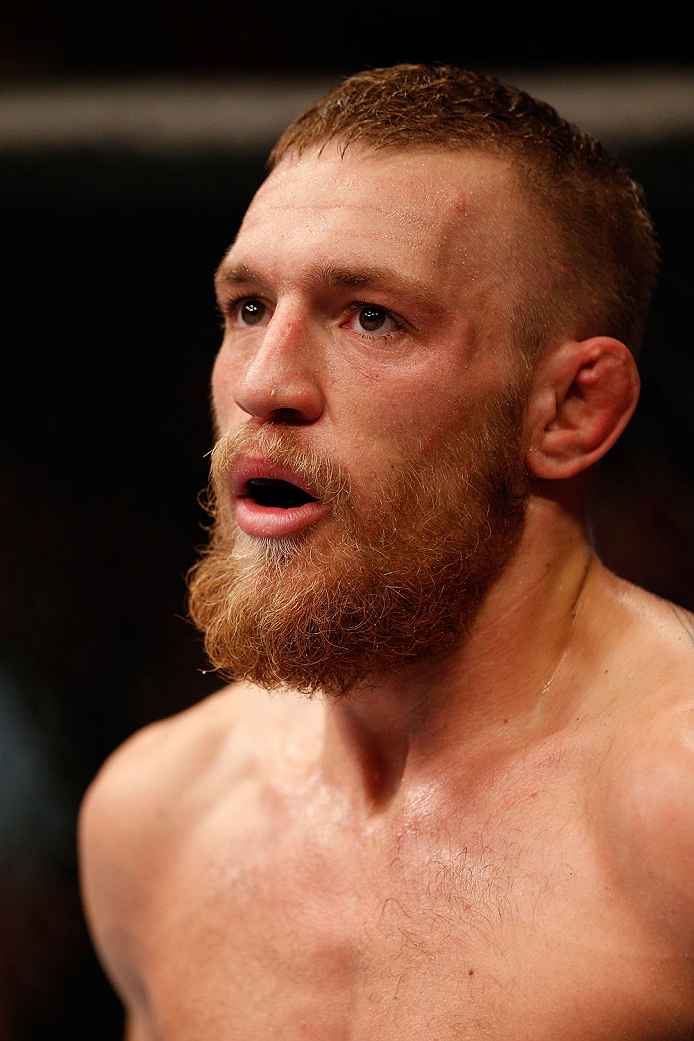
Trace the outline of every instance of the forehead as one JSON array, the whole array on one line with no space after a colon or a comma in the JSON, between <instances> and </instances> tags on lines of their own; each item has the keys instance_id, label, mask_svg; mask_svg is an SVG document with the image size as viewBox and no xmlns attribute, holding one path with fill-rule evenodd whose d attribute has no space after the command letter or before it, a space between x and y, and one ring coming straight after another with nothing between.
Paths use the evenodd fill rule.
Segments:
<instances>
[{"instance_id":1,"label":"forehead","mask_svg":"<svg viewBox=\"0 0 694 1041\"><path fill-rule=\"evenodd\" d=\"M250 206L230 253L243 263L245 250L264 252L268 261L300 263L310 253L315 263L377 263L384 260L417 270L420 275L467 275L469 279L479 279L484 269L487 280L494 281L494 273L508 285L521 211L514 173L503 161L480 153L422 152L373 152L351 147L342 155L335 145L318 152L311 152L298 159L285 158L264 182Z\"/></svg>"}]
</instances>

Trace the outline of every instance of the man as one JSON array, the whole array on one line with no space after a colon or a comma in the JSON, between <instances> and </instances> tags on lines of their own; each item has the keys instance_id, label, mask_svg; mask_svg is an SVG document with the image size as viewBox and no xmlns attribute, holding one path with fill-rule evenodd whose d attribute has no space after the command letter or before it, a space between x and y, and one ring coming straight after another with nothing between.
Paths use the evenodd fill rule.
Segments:
<instances>
[{"instance_id":1,"label":"man","mask_svg":"<svg viewBox=\"0 0 694 1041\"><path fill-rule=\"evenodd\" d=\"M215 667L238 681L193 710L135 736L105 767L86 798L82 826L85 899L97 946L128 1011L129 1041L220 1039L563 1039L670 1039L694 1037L694 716L690 691L692 618L604 571L587 542L583 514L589 471L618 438L637 404L635 360L658 264L652 229L638 189L598 144L561 121L550 108L490 78L449 68L402 66L354 76L292 125L272 153L271 168L215 278L225 334L212 379L218 438L212 465L214 528L211 544L191 578L191 608Z\"/></svg>"}]
</instances>

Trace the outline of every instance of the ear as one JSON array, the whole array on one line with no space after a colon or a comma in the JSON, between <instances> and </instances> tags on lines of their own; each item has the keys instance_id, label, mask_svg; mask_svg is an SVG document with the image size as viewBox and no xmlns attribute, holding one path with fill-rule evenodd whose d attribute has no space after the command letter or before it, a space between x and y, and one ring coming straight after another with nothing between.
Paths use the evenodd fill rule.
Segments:
<instances>
[{"instance_id":1,"label":"ear","mask_svg":"<svg viewBox=\"0 0 694 1041\"><path fill-rule=\"evenodd\" d=\"M596 337L580 342L570 341L550 352L538 363L530 397L528 416L530 444L527 459L529 470L537 477L548 479L568 478L586 469L601 458L618 439L631 417L638 401L640 382L634 358L625 345L610 337Z\"/></svg>"}]
</instances>

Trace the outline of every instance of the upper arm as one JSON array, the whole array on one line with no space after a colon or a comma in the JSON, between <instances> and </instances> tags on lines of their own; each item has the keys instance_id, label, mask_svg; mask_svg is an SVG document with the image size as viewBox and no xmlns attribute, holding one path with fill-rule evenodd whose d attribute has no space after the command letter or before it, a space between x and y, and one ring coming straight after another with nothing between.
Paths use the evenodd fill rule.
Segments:
<instances>
[{"instance_id":1,"label":"upper arm","mask_svg":"<svg viewBox=\"0 0 694 1041\"><path fill-rule=\"evenodd\" d=\"M174 718L149 726L127 741L104 765L84 797L79 820L79 849L81 884L85 913L95 946L105 969L127 1007L132 1010L146 1008L145 984L141 976L143 954L152 925L153 907L175 858L210 789L210 777L235 717L229 698L215 696ZM134 1037L139 1040L143 1028L133 1024Z\"/></svg>"},{"instance_id":2,"label":"upper arm","mask_svg":"<svg viewBox=\"0 0 694 1041\"><path fill-rule=\"evenodd\" d=\"M694 951L694 701L687 701L669 708L650 721L650 726L633 735L620 749L618 765L608 788L607 822L611 828L619 866L631 893L645 913L678 944L684 944L687 951Z\"/></svg>"},{"instance_id":3,"label":"upper arm","mask_svg":"<svg viewBox=\"0 0 694 1041\"><path fill-rule=\"evenodd\" d=\"M156 782L156 763L151 762L161 741L163 724L158 724L137 734L107 760L85 795L79 815L78 838L81 890L85 914L94 944L104 968L123 1001L130 1007L137 1003L141 989L138 978L138 952L156 852L160 847L156 833L157 806L160 796Z\"/></svg>"},{"instance_id":4,"label":"upper arm","mask_svg":"<svg viewBox=\"0 0 694 1041\"><path fill-rule=\"evenodd\" d=\"M144 1020L141 1016L129 1015L126 1020L124 1037L124 1041L153 1041L150 1031L146 1027Z\"/></svg>"}]
</instances>

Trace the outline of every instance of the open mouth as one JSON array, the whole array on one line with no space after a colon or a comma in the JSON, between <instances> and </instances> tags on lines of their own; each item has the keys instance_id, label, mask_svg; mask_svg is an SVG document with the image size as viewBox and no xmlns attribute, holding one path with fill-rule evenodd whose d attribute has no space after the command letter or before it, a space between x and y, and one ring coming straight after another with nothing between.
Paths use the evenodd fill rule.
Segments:
<instances>
[{"instance_id":1,"label":"open mouth","mask_svg":"<svg viewBox=\"0 0 694 1041\"><path fill-rule=\"evenodd\" d=\"M284 480L272 478L251 478L246 483L247 497L261 507L285 509L285 510L300 507L317 500L299 487Z\"/></svg>"},{"instance_id":2,"label":"open mouth","mask_svg":"<svg viewBox=\"0 0 694 1041\"><path fill-rule=\"evenodd\" d=\"M329 504L317 498L302 486L306 482L288 466L252 457L246 457L239 460L231 473L231 491L235 500L236 520L240 529L248 535L265 538L286 537L292 536L328 517L331 511Z\"/></svg>"}]
</instances>

